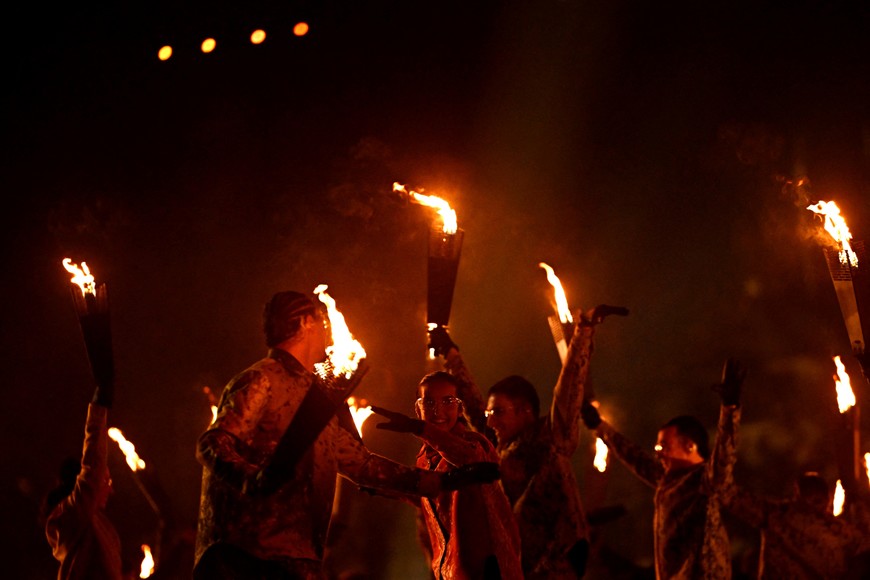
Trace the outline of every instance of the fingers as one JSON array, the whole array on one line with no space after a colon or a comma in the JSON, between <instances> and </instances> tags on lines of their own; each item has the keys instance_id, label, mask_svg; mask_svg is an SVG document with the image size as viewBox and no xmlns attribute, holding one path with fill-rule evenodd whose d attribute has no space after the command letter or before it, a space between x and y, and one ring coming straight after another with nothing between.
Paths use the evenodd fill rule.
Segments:
<instances>
[{"instance_id":1,"label":"fingers","mask_svg":"<svg viewBox=\"0 0 870 580\"><path fill-rule=\"evenodd\" d=\"M372 411L377 414L391 419L394 419L398 417L405 417L400 413L394 412L384 408L378 406L372 405L371 408Z\"/></svg>"}]
</instances>

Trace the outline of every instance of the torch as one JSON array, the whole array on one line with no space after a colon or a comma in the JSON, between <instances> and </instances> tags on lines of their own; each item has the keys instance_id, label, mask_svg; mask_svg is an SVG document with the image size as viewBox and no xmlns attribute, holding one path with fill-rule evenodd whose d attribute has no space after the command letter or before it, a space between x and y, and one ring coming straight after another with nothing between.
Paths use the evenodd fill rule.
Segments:
<instances>
[{"instance_id":1,"label":"torch","mask_svg":"<svg viewBox=\"0 0 870 580\"><path fill-rule=\"evenodd\" d=\"M80 267L72 262L70 258L65 258L62 263L65 269L72 274L71 283L79 287L71 289L75 309L78 316L94 378L98 386L106 392L111 392L114 379L114 369L107 289L105 283L97 285L86 263L82 262Z\"/></svg>"},{"instance_id":2,"label":"torch","mask_svg":"<svg viewBox=\"0 0 870 580\"><path fill-rule=\"evenodd\" d=\"M428 236L427 291L427 320L430 329L440 326L446 327L449 320L464 235L464 231L458 228L456 213L445 200L434 196L424 195L413 190L408 191L403 184L393 183L393 191L408 195L413 202L436 209L442 220L442 227L430 227Z\"/></svg>"},{"instance_id":3,"label":"torch","mask_svg":"<svg viewBox=\"0 0 870 580\"><path fill-rule=\"evenodd\" d=\"M537 265L546 271L548 281L554 289L554 303L555 314L548 317L549 327L561 361L564 365L566 360L568 347L571 341L574 330L574 318L568 304L567 298L559 278L548 264L542 262Z\"/></svg>"},{"instance_id":4,"label":"torch","mask_svg":"<svg viewBox=\"0 0 870 580\"><path fill-rule=\"evenodd\" d=\"M862 478L861 468L862 470L859 411L854 391L852 390L850 378L839 356L834 356L833 360L836 366L835 384L838 407L846 432L851 434L848 444L841 448L841 462L846 469L841 469L842 475L847 476L845 485L850 490L855 489Z\"/></svg>"}]
</instances>

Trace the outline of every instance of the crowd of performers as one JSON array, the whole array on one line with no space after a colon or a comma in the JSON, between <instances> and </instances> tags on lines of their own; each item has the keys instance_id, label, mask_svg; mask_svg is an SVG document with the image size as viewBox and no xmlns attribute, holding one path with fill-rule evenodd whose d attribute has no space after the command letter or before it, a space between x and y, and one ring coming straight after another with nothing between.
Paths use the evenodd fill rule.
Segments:
<instances>
[{"instance_id":1,"label":"crowd of performers","mask_svg":"<svg viewBox=\"0 0 870 580\"><path fill-rule=\"evenodd\" d=\"M373 410L386 419L378 428L418 438L422 444L414 468L368 452L343 401L313 372L330 339L326 315L312 296L290 291L273 295L264 310L264 332L269 354L230 380L222 394L216 419L200 437L195 451L203 472L193 575L196 580L324 578L323 559L338 473L370 492L410 502L418 508L422 547L436 579L567 579L584 577L590 552L589 529L571 463L583 424L604 440L613 454L655 490L653 530L656 578L731 578L731 552L722 514L727 511L761 531L758 578L867 578L870 543L870 485L857 486L844 515L833 517L828 483L813 473L797 477L795 497L772 502L735 485L733 473L745 370L737 360L727 360L717 390L721 403L717 437L711 449L706 428L693 416L678 416L660 427L653 457L625 438L601 416L585 394L594 334L609 310L603 306L584 313L576 325L548 412L541 416L536 388L520 375L501 379L483 395L446 328L430 330L430 346L443 361L445 370L428 374L418 383L414 417L375 406ZM107 466L106 414L112 403L112 384L100 384L89 407L81 464L66 468L64 482L50 497L46 533L64 579L122 579L119 536L103 511L112 485Z\"/></svg>"}]
</instances>

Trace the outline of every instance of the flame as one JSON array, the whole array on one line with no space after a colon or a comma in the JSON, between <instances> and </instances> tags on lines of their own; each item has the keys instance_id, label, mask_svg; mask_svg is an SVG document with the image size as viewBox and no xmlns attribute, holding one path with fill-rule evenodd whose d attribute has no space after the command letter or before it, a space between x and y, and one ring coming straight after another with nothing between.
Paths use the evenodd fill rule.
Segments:
<instances>
[{"instance_id":1,"label":"flame","mask_svg":"<svg viewBox=\"0 0 870 580\"><path fill-rule=\"evenodd\" d=\"M210 425L214 423L216 421L218 412L218 406L216 405L211 405L210 407L212 415L212 419Z\"/></svg>"},{"instance_id":2,"label":"flame","mask_svg":"<svg viewBox=\"0 0 870 580\"><path fill-rule=\"evenodd\" d=\"M839 516L843 511L845 500L845 491L842 484L841 480L837 480L836 487L833 500L833 516Z\"/></svg>"},{"instance_id":3,"label":"flame","mask_svg":"<svg viewBox=\"0 0 870 580\"><path fill-rule=\"evenodd\" d=\"M149 577L153 574L155 567L154 560L151 551L150 546L142 543L141 548L144 556L140 566L140 572L139 577L143 579Z\"/></svg>"},{"instance_id":4,"label":"flame","mask_svg":"<svg viewBox=\"0 0 870 580\"><path fill-rule=\"evenodd\" d=\"M126 457L126 461L131 470L135 472L141 469L145 469L146 465L144 461L140 458L136 452L133 443L127 440L119 429L113 427L108 430L108 434L110 438L117 442L119 447Z\"/></svg>"},{"instance_id":5,"label":"flame","mask_svg":"<svg viewBox=\"0 0 870 580\"><path fill-rule=\"evenodd\" d=\"M573 319L564 290L559 279L555 274L554 270L550 266L542 262L537 265L546 271L548 280L554 289L557 313L562 323L573 323Z\"/></svg>"},{"instance_id":6,"label":"flame","mask_svg":"<svg viewBox=\"0 0 870 580\"><path fill-rule=\"evenodd\" d=\"M596 438L596 453L593 462L594 467L600 472L604 472L606 470L607 466L608 448L604 441L600 438Z\"/></svg>"},{"instance_id":7,"label":"flame","mask_svg":"<svg viewBox=\"0 0 870 580\"><path fill-rule=\"evenodd\" d=\"M808 206L807 209L817 214L824 216L824 228L839 245L840 248L839 257L842 264L850 263L852 267L858 267L858 260L849 243L852 236L840 211L840 210L834 201L829 202L819 201L819 204Z\"/></svg>"},{"instance_id":8,"label":"flame","mask_svg":"<svg viewBox=\"0 0 870 580\"><path fill-rule=\"evenodd\" d=\"M364 423L373 413L371 406L367 405L367 401L363 399L358 400L352 396L348 398L347 403L350 409L352 417L360 436L362 436L362 428Z\"/></svg>"},{"instance_id":9,"label":"flame","mask_svg":"<svg viewBox=\"0 0 870 580\"><path fill-rule=\"evenodd\" d=\"M870 452L864 454L863 458L864 458L865 467L868 480L869 483L870 481Z\"/></svg>"},{"instance_id":10,"label":"flame","mask_svg":"<svg viewBox=\"0 0 870 580\"><path fill-rule=\"evenodd\" d=\"M348 379L357 368L361 360L365 358L366 353L361 344L353 338L348 328L344 317L336 308L335 300L326 293L327 285L321 284L314 289L314 293L318 295L320 301L326 305L332 334L332 345L326 348L326 353L332 368L333 375L337 377L343 374ZM318 373L325 374L323 363L317 363Z\"/></svg>"},{"instance_id":11,"label":"flame","mask_svg":"<svg viewBox=\"0 0 870 580\"><path fill-rule=\"evenodd\" d=\"M408 195L416 202L422 205L435 208L442 219L443 223L443 232L446 234L456 234L458 227L456 212L450 208L449 204L444 200L435 196L424 195L413 190L409 191L401 184L394 182L393 187L393 191L403 193Z\"/></svg>"},{"instance_id":12,"label":"flame","mask_svg":"<svg viewBox=\"0 0 870 580\"><path fill-rule=\"evenodd\" d=\"M850 408L856 404L856 398L850 384L850 378L845 369L845 368L838 355L833 358L837 368L837 376L834 377L836 385L837 399L840 413L844 413Z\"/></svg>"},{"instance_id":13,"label":"flame","mask_svg":"<svg viewBox=\"0 0 870 580\"><path fill-rule=\"evenodd\" d=\"M67 271L72 274L71 283L78 285L81 289L83 296L87 294L96 295L95 284L95 278L91 274L85 261L81 263L81 268L72 262L71 258L64 258L62 264Z\"/></svg>"}]
</instances>

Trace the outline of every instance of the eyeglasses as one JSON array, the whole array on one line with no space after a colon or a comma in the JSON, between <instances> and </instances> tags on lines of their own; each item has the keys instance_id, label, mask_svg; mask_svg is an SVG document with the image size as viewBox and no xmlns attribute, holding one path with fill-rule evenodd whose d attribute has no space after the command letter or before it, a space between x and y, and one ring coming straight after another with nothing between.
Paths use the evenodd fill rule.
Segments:
<instances>
[{"instance_id":1,"label":"eyeglasses","mask_svg":"<svg viewBox=\"0 0 870 580\"><path fill-rule=\"evenodd\" d=\"M446 396L439 400L427 397L425 398L418 398L416 403L428 410L432 410L439 406L442 407L451 407L456 406L461 403L461 399L454 396Z\"/></svg>"}]
</instances>

